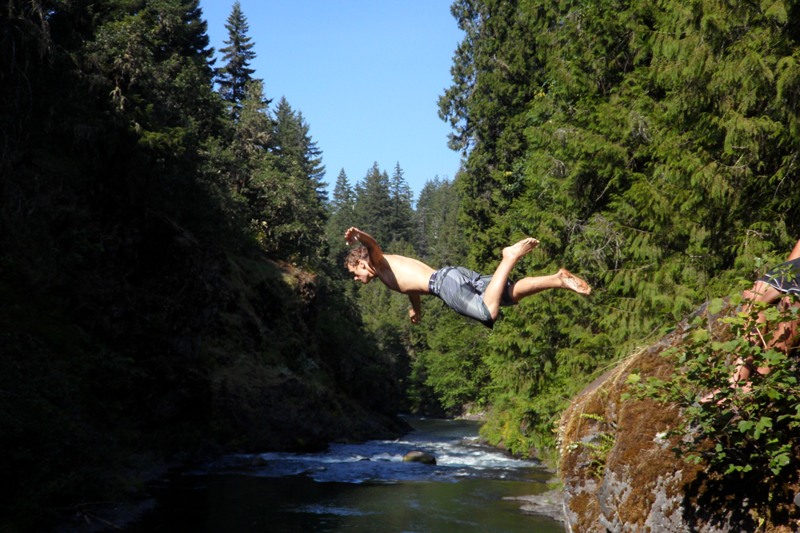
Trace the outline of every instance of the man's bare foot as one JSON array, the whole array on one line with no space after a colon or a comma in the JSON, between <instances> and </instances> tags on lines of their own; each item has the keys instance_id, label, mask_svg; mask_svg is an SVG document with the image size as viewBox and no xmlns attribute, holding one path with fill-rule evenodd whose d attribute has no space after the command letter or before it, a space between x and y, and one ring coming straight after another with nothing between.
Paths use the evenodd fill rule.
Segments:
<instances>
[{"instance_id":1,"label":"man's bare foot","mask_svg":"<svg viewBox=\"0 0 800 533\"><path fill-rule=\"evenodd\" d=\"M518 260L525 255L529 253L539 245L539 241L537 239L528 237L514 244L503 249L503 259L511 259Z\"/></svg>"},{"instance_id":2,"label":"man's bare foot","mask_svg":"<svg viewBox=\"0 0 800 533\"><path fill-rule=\"evenodd\" d=\"M574 275L566 269L562 268L558 271L558 275L561 280L563 287L580 294L586 295L590 294L592 289L586 281Z\"/></svg>"},{"instance_id":3,"label":"man's bare foot","mask_svg":"<svg viewBox=\"0 0 800 533\"><path fill-rule=\"evenodd\" d=\"M701 397L697 402L701 404L709 403L716 400L717 405L724 403L725 399L721 399L717 400L717 396L721 391L720 389L716 389Z\"/></svg>"},{"instance_id":4,"label":"man's bare foot","mask_svg":"<svg viewBox=\"0 0 800 533\"><path fill-rule=\"evenodd\" d=\"M718 406L723 406L729 403L732 399L731 393L726 396L720 397L721 389L715 389L705 395L698 400L698 404L705 404L713 402ZM752 390L752 385L749 381L748 383L740 387L732 384L730 388L736 393L741 394L749 394Z\"/></svg>"}]
</instances>

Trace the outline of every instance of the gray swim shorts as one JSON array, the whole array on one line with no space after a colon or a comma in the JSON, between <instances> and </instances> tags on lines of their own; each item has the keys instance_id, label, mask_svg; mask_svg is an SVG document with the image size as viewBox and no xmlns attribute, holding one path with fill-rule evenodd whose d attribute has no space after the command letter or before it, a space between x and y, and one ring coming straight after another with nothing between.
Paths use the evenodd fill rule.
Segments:
<instances>
[{"instance_id":1,"label":"gray swim shorts","mask_svg":"<svg viewBox=\"0 0 800 533\"><path fill-rule=\"evenodd\" d=\"M790 294L800 294L800 257L783 263L773 268L764 275L760 280L768 284L783 293Z\"/></svg>"},{"instance_id":2,"label":"gray swim shorts","mask_svg":"<svg viewBox=\"0 0 800 533\"><path fill-rule=\"evenodd\" d=\"M429 281L429 289L432 294L439 297L451 308L462 315L477 320L492 329L494 323L488 309L483 301L483 294L493 276L483 275L463 267L445 267L433 273ZM515 304L511 296L512 281L507 281L506 288L501 299L501 306L509 306Z\"/></svg>"}]
</instances>

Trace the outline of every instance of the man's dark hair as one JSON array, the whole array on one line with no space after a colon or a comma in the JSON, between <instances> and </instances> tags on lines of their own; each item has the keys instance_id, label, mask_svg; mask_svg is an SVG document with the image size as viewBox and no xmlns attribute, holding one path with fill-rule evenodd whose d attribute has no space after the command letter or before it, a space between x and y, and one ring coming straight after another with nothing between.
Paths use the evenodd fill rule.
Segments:
<instances>
[{"instance_id":1,"label":"man's dark hair","mask_svg":"<svg viewBox=\"0 0 800 533\"><path fill-rule=\"evenodd\" d=\"M359 246L349 250L349 251L345 258L345 266L356 266L360 260L364 260L368 261L369 255L368 249L364 246Z\"/></svg>"}]
</instances>

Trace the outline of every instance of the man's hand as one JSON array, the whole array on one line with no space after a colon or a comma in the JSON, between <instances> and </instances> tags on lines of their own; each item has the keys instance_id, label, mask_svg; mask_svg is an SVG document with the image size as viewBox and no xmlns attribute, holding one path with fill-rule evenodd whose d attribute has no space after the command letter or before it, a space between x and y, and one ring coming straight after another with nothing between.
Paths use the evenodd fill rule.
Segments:
<instances>
[{"instance_id":1,"label":"man's hand","mask_svg":"<svg viewBox=\"0 0 800 533\"><path fill-rule=\"evenodd\" d=\"M347 229L344 235L345 240L348 245L352 244L357 241L358 241L361 234L361 232L358 228L354 227L349 227L351 228Z\"/></svg>"},{"instance_id":2,"label":"man's hand","mask_svg":"<svg viewBox=\"0 0 800 533\"><path fill-rule=\"evenodd\" d=\"M412 308L410 309L409 310L409 317L411 321L412 324L419 324L421 316Z\"/></svg>"}]
</instances>

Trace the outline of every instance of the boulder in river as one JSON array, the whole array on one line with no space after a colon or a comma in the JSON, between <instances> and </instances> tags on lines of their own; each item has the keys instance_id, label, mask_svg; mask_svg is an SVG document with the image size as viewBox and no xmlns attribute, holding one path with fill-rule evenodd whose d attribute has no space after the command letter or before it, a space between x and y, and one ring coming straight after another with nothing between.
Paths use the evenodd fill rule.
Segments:
<instances>
[{"instance_id":1,"label":"boulder in river","mask_svg":"<svg viewBox=\"0 0 800 533\"><path fill-rule=\"evenodd\" d=\"M434 465L436 464L436 458L432 454L425 452L417 450L412 450L404 455L403 460L405 462L417 462L425 464Z\"/></svg>"}]
</instances>

